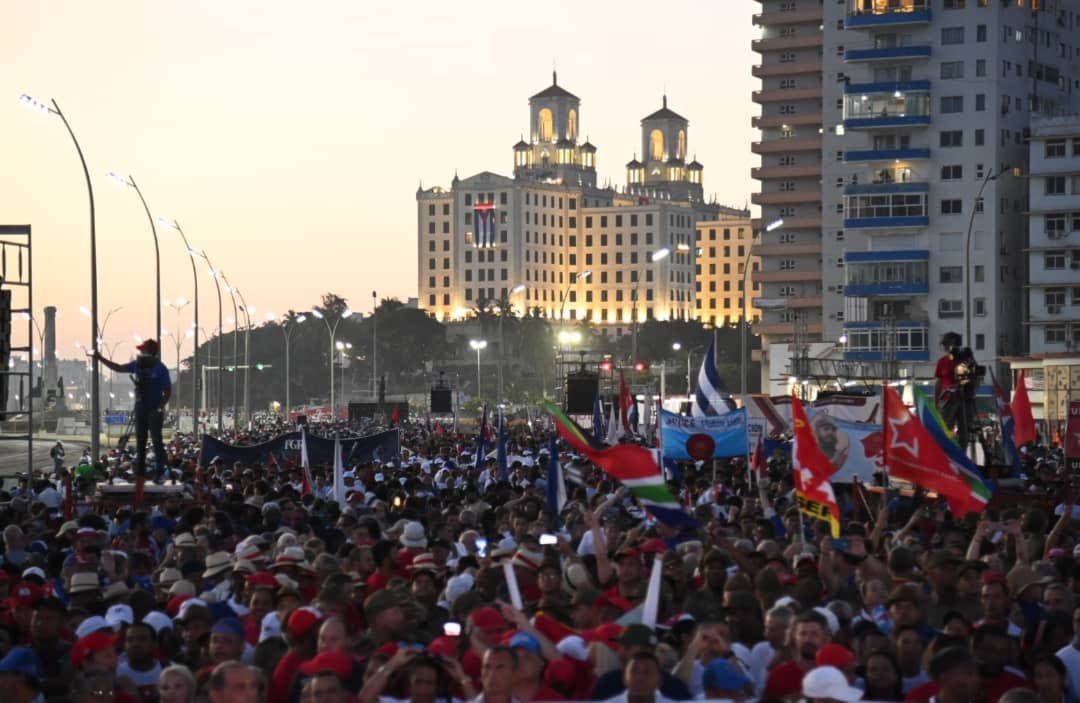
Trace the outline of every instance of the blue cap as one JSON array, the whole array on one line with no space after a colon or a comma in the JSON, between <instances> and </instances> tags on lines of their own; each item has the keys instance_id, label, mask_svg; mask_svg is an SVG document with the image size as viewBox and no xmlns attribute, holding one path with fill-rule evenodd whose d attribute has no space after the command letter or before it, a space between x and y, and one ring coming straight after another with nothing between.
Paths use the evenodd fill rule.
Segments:
<instances>
[{"instance_id":1,"label":"blue cap","mask_svg":"<svg viewBox=\"0 0 1080 703\"><path fill-rule=\"evenodd\" d=\"M510 639L509 644L510 648L521 648L541 657L541 647L539 641L532 635L526 632L519 632Z\"/></svg>"},{"instance_id":2,"label":"blue cap","mask_svg":"<svg viewBox=\"0 0 1080 703\"><path fill-rule=\"evenodd\" d=\"M216 621L212 627L211 633L231 633L243 637L245 636L245 626L237 617L226 617Z\"/></svg>"},{"instance_id":3,"label":"blue cap","mask_svg":"<svg viewBox=\"0 0 1080 703\"><path fill-rule=\"evenodd\" d=\"M752 682L727 659L715 659L706 667L703 678L703 685L705 689L739 690Z\"/></svg>"},{"instance_id":4,"label":"blue cap","mask_svg":"<svg viewBox=\"0 0 1080 703\"><path fill-rule=\"evenodd\" d=\"M27 647L15 647L0 662L0 673L19 673L38 682L42 679L42 667L40 659L32 649Z\"/></svg>"},{"instance_id":5,"label":"blue cap","mask_svg":"<svg viewBox=\"0 0 1080 703\"><path fill-rule=\"evenodd\" d=\"M35 553L47 553L48 548L47 544L43 541L38 540L33 542L29 546L28 551Z\"/></svg>"}]
</instances>

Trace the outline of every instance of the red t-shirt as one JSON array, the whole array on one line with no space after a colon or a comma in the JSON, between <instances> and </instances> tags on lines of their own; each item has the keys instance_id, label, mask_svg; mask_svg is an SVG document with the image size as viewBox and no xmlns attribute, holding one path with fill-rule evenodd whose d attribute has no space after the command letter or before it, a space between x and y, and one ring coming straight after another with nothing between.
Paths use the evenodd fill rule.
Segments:
<instances>
[{"instance_id":1,"label":"red t-shirt","mask_svg":"<svg viewBox=\"0 0 1080 703\"><path fill-rule=\"evenodd\" d=\"M763 698L785 698L802 695L801 689L804 672L794 660L778 665L769 672L763 694Z\"/></svg>"},{"instance_id":2,"label":"red t-shirt","mask_svg":"<svg viewBox=\"0 0 1080 703\"><path fill-rule=\"evenodd\" d=\"M298 653L291 648L280 661L273 672L270 691L268 692L267 703L286 703L294 680L303 661Z\"/></svg>"},{"instance_id":3,"label":"red t-shirt","mask_svg":"<svg viewBox=\"0 0 1080 703\"><path fill-rule=\"evenodd\" d=\"M991 679L981 678L980 689L985 692L984 703L996 703L1006 691L1016 688L1030 688L1031 686L1025 678L1009 671L1005 671ZM923 701L927 701L931 698L938 695L939 689L936 682L931 681L916 687L909 691L904 700L909 703L917 703Z\"/></svg>"},{"instance_id":4,"label":"red t-shirt","mask_svg":"<svg viewBox=\"0 0 1080 703\"><path fill-rule=\"evenodd\" d=\"M935 377L940 384L942 389L955 387L956 383L953 373L954 366L954 362L950 355L946 354L937 361L935 369Z\"/></svg>"},{"instance_id":5,"label":"red t-shirt","mask_svg":"<svg viewBox=\"0 0 1080 703\"><path fill-rule=\"evenodd\" d=\"M376 571L369 576L366 580L366 584L365 597L385 588L388 585L389 581L381 572Z\"/></svg>"}]
</instances>

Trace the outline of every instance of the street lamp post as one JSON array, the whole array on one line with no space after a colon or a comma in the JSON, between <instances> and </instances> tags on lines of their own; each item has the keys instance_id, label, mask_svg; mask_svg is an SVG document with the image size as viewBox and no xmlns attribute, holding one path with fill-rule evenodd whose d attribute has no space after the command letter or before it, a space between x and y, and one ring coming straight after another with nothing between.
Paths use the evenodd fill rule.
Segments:
<instances>
[{"instance_id":1,"label":"street lamp post","mask_svg":"<svg viewBox=\"0 0 1080 703\"><path fill-rule=\"evenodd\" d=\"M250 348L251 314L255 312L254 306L248 306L240 290L235 289L241 301L241 309L245 314L244 356L243 381L243 410L245 422L249 424L251 420L250 407L250 387L249 382L250 360Z\"/></svg>"},{"instance_id":2,"label":"street lamp post","mask_svg":"<svg viewBox=\"0 0 1080 703\"><path fill-rule=\"evenodd\" d=\"M748 384L748 365L747 361L748 353L748 333L749 321L747 314L748 279L750 267L750 261L755 241L761 234L760 230L751 241L747 249L743 264L740 339L740 395L745 406L745 396ZM782 226L784 222L782 218L771 222L764 227L764 232L771 232Z\"/></svg>"},{"instance_id":3,"label":"street lamp post","mask_svg":"<svg viewBox=\"0 0 1080 703\"><path fill-rule=\"evenodd\" d=\"M172 335L176 346L176 378L175 382L177 399L180 395L180 375L181 371L180 360L180 351L183 339L191 335L180 336L181 329L180 316L181 310L191 302L182 296L173 301L165 301L165 304L173 309L176 313L176 334ZM177 421L176 430L179 431L180 427L180 402L178 399L177 404Z\"/></svg>"},{"instance_id":4,"label":"street lamp post","mask_svg":"<svg viewBox=\"0 0 1080 703\"><path fill-rule=\"evenodd\" d=\"M155 338L160 344L162 332L161 268L159 242L157 234L155 221L139 186L131 175L124 177L115 172L110 172L105 175L117 184L133 188L138 196L151 226L155 252L155 289L156 317Z\"/></svg>"},{"instance_id":5,"label":"street lamp post","mask_svg":"<svg viewBox=\"0 0 1080 703\"><path fill-rule=\"evenodd\" d=\"M209 273L214 280L216 289L218 305L218 323L217 350L218 362L216 371L217 383L217 426L219 432L223 431L223 374L224 370L223 353L223 312L220 281L219 273L214 268L204 249L199 255L207 262Z\"/></svg>"},{"instance_id":6,"label":"street lamp post","mask_svg":"<svg viewBox=\"0 0 1080 703\"><path fill-rule=\"evenodd\" d=\"M964 255L964 267L965 299L964 304L965 332L964 345L973 349L975 345L972 336L971 282L971 265L970 260L974 218L976 211L977 204L981 201L983 192L988 183L997 179L1008 171L1009 166L1003 165L998 169L990 169L982 180L976 196L975 201L972 205L966 236Z\"/></svg>"},{"instance_id":7,"label":"street lamp post","mask_svg":"<svg viewBox=\"0 0 1080 703\"><path fill-rule=\"evenodd\" d=\"M331 420L336 419L336 412L334 388L334 376L333 369L336 350L335 340L336 330L339 323L352 315L352 309L346 308L337 319L332 327L321 310L313 309L310 313L315 317L322 320L328 329L329 337L329 400Z\"/></svg>"},{"instance_id":8,"label":"street lamp post","mask_svg":"<svg viewBox=\"0 0 1080 703\"><path fill-rule=\"evenodd\" d=\"M656 263L668 257L671 252L670 248L664 247L652 253L648 262L642 267L631 291L632 315L632 341L631 360L633 372L632 383L636 383L637 365L637 350L638 316L637 311L638 293L640 286L642 276L640 274L644 272L648 263Z\"/></svg>"},{"instance_id":9,"label":"street lamp post","mask_svg":"<svg viewBox=\"0 0 1080 703\"><path fill-rule=\"evenodd\" d=\"M224 272L219 272L225 287L226 292L230 295L234 310L234 314L232 319L234 328L232 335L233 346L231 370L232 376L232 422L234 431L237 429L238 423L237 389L238 385L238 365L237 361L238 353L238 330L240 322L238 312L239 312L236 297L237 290L231 286Z\"/></svg>"},{"instance_id":10,"label":"street lamp post","mask_svg":"<svg viewBox=\"0 0 1080 703\"><path fill-rule=\"evenodd\" d=\"M487 347L487 341L483 339L471 339L469 342L470 347L476 351L477 359L477 398L481 398L481 370L480 355L482 350Z\"/></svg>"},{"instance_id":11,"label":"street lamp post","mask_svg":"<svg viewBox=\"0 0 1080 703\"><path fill-rule=\"evenodd\" d=\"M191 263L194 289L193 298L193 333L192 390L193 434L198 438L200 413L199 393L200 375L199 348L199 313L198 276L195 261L196 252L191 248L185 234L177 221L159 217L156 222L179 232Z\"/></svg>"},{"instance_id":12,"label":"street lamp post","mask_svg":"<svg viewBox=\"0 0 1080 703\"><path fill-rule=\"evenodd\" d=\"M527 285L523 283L519 283L510 290L507 300L510 310L504 310L500 311L498 331L499 339L498 378L498 403L501 407L504 401L503 382L503 373L505 346L503 331L503 321L508 312L512 311L512 296L527 289Z\"/></svg>"},{"instance_id":13,"label":"street lamp post","mask_svg":"<svg viewBox=\"0 0 1080 703\"><path fill-rule=\"evenodd\" d=\"M353 346L351 342L343 342L339 340L335 343L335 347L340 355L339 365L340 371L340 395L344 403L345 393L345 373L347 353Z\"/></svg>"},{"instance_id":14,"label":"street lamp post","mask_svg":"<svg viewBox=\"0 0 1080 703\"><path fill-rule=\"evenodd\" d=\"M377 370L377 311L378 307L377 300L377 292L373 290L372 295L373 304L372 311L372 394L373 398L376 403L380 402L379 391L379 380Z\"/></svg>"},{"instance_id":15,"label":"street lamp post","mask_svg":"<svg viewBox=\"0 0 1080 703\"><path fill-rule=\"evenodd\" d=\"M82 167L87 188L89 203L90 229L91 337L95 349L99 335L98 324L98 300L95 203L90 175L81 147L68 121L55 100L50 101L51 105L37 101L29 95L24 94L19 97L21 103L43 114L54 114L61 119L74 145ZM99 380L100 376L100 361L96 354L92 357L91 372L91 451L92 459L95 463L99 460L100 448L101 416Z\"/></svg>"},{"instance_id":16,"label":"street lamp post","mask_svg":"<svg viewBox=\"0 0 1080 703\"><path fill-rule=\"evenodd\" d=\"M287 316L280 326L285 340L285 373L286 387L285 391L286 419L291 411L291 382L290 359L291 334L296 325L304 322L307 318L303 313L290 318ZM275 319L272 312L266 312L268 322Z\"/></svg>"}]
</instances>

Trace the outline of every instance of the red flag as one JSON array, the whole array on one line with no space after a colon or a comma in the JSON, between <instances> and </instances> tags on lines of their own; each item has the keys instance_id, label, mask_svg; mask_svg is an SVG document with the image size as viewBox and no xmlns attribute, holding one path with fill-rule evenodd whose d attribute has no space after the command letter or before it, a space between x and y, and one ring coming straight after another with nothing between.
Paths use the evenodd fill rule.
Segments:
<instances>
[{"instance_id":1,"label":"red flag","mask_svg":"<svg viewBox=\"0 0 1080 703\"><path fill-rule=\"evenodd\" d=\"M631 433L628 416L629 411L634 402L624 378L622 371L620 369L620 388L619 403L620 417L624 430L627 434Z\"/></svg>"},{"instance_id":2,"label":"red flag","mask_svg":"<svg viewBox=\"0 0 1080 703\"><path fill-rule=\"evenodd\" d=\"M760 480L764 467L763 437L759 437L758 443L756 444L751 463L751 471L756 480Z\"/></svg>"},{"instance_id":3,"label":"red flag","mask_svg":"<svg viewBox=\"0 0 1080 703\"><path fill-rule=\"evenodd\" d=\"M952 513L958 517L972 511L979 511L985 508L985 503L975 500L970 486L953 465L944 451L917 418L910 413L893 387L887 386L885 390L884 407L884 439L887 468L891 475L937 493L947 499Z\"/></svg>"},{"instance_id":4,"label":"red flag","mask_svg":"<svg viewBox=\"0 0 1080 703\"><path fill-rule=\"evenodd\" d=\"M1018 377L1012 404L1012 411L1014 422L1014 441L1018 447L1028 442L1034 442L1036 438L1036 430L1023 371L1021 371Z\"/></svg>"},{"instance_id":5,"label":"red flag","mask_svg":"<svg viewBox=\"0 0 1080 703\"><path fill-rule=\"evenodd\" d=\"M442 436L446 433L440 422L436 421L434 431L437 436Z\"/></svg>"},{"instance_id":6,"label":"red flag","mask_svg":"<svg viewBox=\"0 0 1080 703\"><path fill-rule=\"evenodd\" d=\"M795 481L797 501L801 512L829 523L833 537L840 537L840 513L829 478L837 471L834 466L821 450L810 427L805 410L797 397L792 395L792 422L794 426L794 438L792 452L793 474Z\"/></svg>"},{"instance_id":7,"label":"red flag","mask_svg":"<svg viewBox=\"0 0 1080 703\"><path fill-rule=\"evenodd\" d=\"M390 419L391 426L396 425L400 418L400 411L399 406L395 404Z\"/></svg>"}]
</instances>

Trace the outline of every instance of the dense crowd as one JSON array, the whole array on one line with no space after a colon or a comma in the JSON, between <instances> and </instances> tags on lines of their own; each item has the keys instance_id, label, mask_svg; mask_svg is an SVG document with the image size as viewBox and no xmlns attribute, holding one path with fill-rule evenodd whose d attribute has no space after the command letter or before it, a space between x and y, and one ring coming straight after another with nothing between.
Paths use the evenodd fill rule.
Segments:
<instances>
[{"instance_id":1,"label":"dense crowd","mask_svg":"<svg viewBox=\"0 0 1080 703\"><path fill-rule=\"evenodd\" d=\"M118 455L21 478L0 496L3 549L0 577L0 702L161 703L379 703L478 700L492 703L605 700L645 703L690 699L1080 703L1080 513L1061 454L1041 447L1025 453L1025 480L981 514L960 518L924 495L836 485L844 522L840 539L796 509L789 467L778 457L754 480L743 460L684 466L670 486L700 526L673 526L652 518L617 482L570 452L556 458L568 478L562 510L550 507L548 434L518 426L509 436L509 477L501 478L494 456L476 459L474 438L422 424L402 426L402 457L393 463L349 462L339 502L330 466L312 467L313 487L305 496L303 470L288 462L199 466L196 439L179 433L168 446L172 481L184 494L103 508L93 499L93 482L128 471L131 456ZM292 428L265 418L252 429L224 433L230 442L252 445ZM661 576L654 627L644 607L653 566L659 560ZM314 434L365 434L374 426L313 425ZM69 520L64 515L67 490L80 492Z\"/></svg>"}]
</instances>

